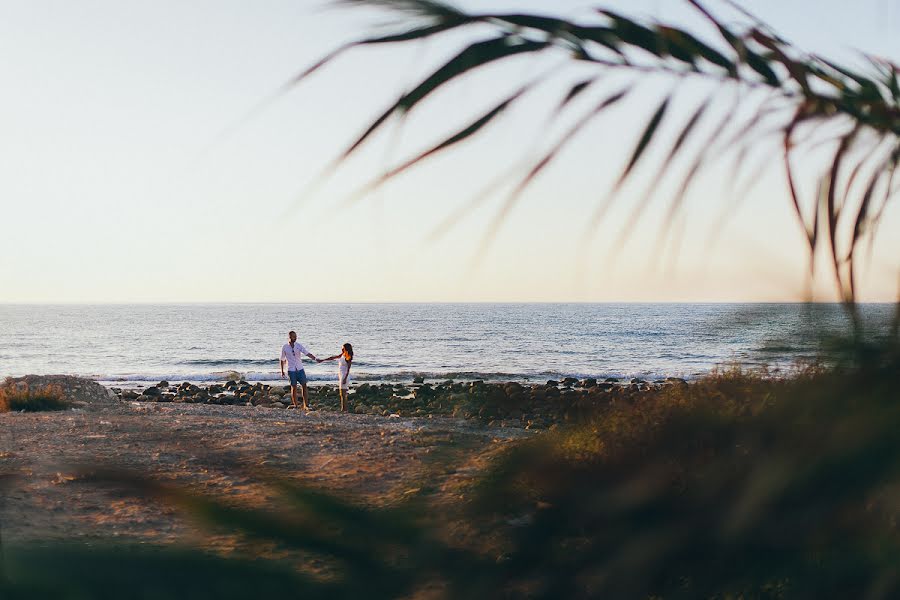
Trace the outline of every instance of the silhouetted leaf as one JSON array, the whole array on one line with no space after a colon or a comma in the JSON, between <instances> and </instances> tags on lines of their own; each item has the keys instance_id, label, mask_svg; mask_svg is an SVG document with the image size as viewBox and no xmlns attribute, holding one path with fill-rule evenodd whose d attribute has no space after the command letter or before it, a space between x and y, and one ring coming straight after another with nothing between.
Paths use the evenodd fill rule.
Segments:
<instances>
[{"instance_id":1,"label":"silhouetted leaf","mask_svg":"<svg viewBox=\"0 0 900 600\"><path fill-rule=\"evenodd\" d=\"M623 56L622 47L623 43L621 39L613 29L605 26L577 26L571 30L573 35L576 35L578 38L596 43L614 52L616 55Z\"/></svg>"},{"instance_id":2,"label":"silhouetted leaf","mask_svg":"<svg viewBox=\"0 0 900 600\"><path fill-rule=\"evenodd\" d=\"M376 4L407 13L426 24L385 37L360 40L359 44L426 39L441 32L463 27L492 28L499 36L468 45L370 123L369 128L335 161L337 166L395 115L402 115L459 76L506 57L551 48L565 51L571 60L592 65L599 74L617 72L667 77L674 82L696 77L744 90L769 89L776 100L746 121L728 130L733 142L720 144L721 128L715 134L718 145L715 152L705 147L689 167L670 204L669 216L674 214L699 170L736 150L735 175L748 151L766 141L774 133L781 133L787 185L793 208L806 233L811 258L817 247L820 217L831 213L829 231L842 231L840 209L860 170L859 163L850 173L845 192L839 196L833 185L821 187L833 195L830 210L808 210L813 199L800 198L791 153L806 154L836 140L816 133L833 131L832 124L864 127L895 144L900 133L900 90L896 66L889 61L867 56L873 76L801 51L732 0L722 1L741 14L743 21L728 24L708 10L700 0L686 0L716 29L730 52L721 50L682 27L629 17L606 9L595 10L604 20L600 23L521 12L501 13L470 13L430 0L376 0ZM592 223L596 224L611 204L617 192L641 160L669 106L667 97L651 116L623 170L604 201L596 207ZM498 107L496 113L489 111L443 141L385 174L394 177L419 161L480 133L506 107ZM557 107L551 109L548 125L600 76L596 74L569 85ZM526 186L556 158L553 150L531 166L519 183ZM649 197L685 139L677 139L644 197ZM510 206L524 189L518 184L504 206ZM639 216L646 201L640 201L636 209Z\"/></svg>"},{"instance_id":3,"label":"silhouetted leaf","mask_svg":"<svg viewBox=\"0 0 900 600\"><path fill-rule=\"evenodd\" d=\"M817 57L821 62L837 72L854 81L859 87L857 94L862 97L872 100L880 101L884 100L876 83L870 79L852 71L824 58Z\"/></svg>"},{"instance_id":4,"label":"silhouetted leaf","mask_svg":"<svg viewBox=\"0 0 900 600\"><path fill-rule=\"evenodd\" d=\"M346 159L353 153L394 114L407 112L431 93L451 80L471 70L513 55L541 50L547 47L547 42L513 41L507 35L485 41L473 43L452 58L409 92L405 94L376 119L341 155L340 160Z\"/></svg>"},{"instance_id":5,"label":"silhouetted leaf","mask_svg":"<svg viewBox=\"0 0 900 600\"><path fill-rule=\"evenodd\" d=\"M777 75L766 60L754 52L746 50L743 58L748 66L762 76L768 85L775 87L780 86L781 82Z\"/></svg>"},{"instance_id":6,"label":"silhouetted leaf","mask_svg":"<svg viewBox=\"0 0 900 600\"><path fill-rule=\"evenodd\" d=\"M756 29L751 32L751 37L756 41L771 51L776 58L787 70L792 77L806 93L811 93L808 80L808 71L805 65L790 58L784 51L777 41L771 37Z\"/></svg>"},{"instance_id":7,"label":"silhouetted leaf","mask_svg":"<svg viewBox=\"0 0 900 600\"><path fill-rule=\"evenodd\" d=\"M714 96L712 95L699 105L690 117L672 145L668 154L640 200L635 206L630 216L621 230L615 245L620 247L624 242L625 238L633 231L633 227L647 208L653 193L673 162L682 146L705 113Z\"/></svg>"},{"instance_id":8,"label":"silhouetted leaf","mask_svg":"<svg viewBox=\"0 0 900 600\"><path fill-rule=\"evenodd\" d=\"M656 56L661 56L660 40L656 33L650 29L634 21L609 10L598 9L597 12L609 18L612 23L611 30L626 44L640 48Z\"/></svg>"},{"instance_id":9,"label":"silhouetted leaf","mask_svg":"<svg viewBox=\"0 0 900 600\"><path fill-rule=\"evenodd\" d=\"M633 86L629 85L603 99L590 111L581 117L528 171L520 180L507 197L488 229L480 246L479 255L484 252L502 221L517 202L528 186L541 172L549 166L567 144L591 121L609 107L617 103L631 92Z\"/></svg>"},{"instance_id":10,"label":"silhouetted leaf","mask_svg":"<svg viewBox=\"0 0 900 600\"><path fill-rule=\"evenodd\" d=\"M836 235L836 231L839 219L841 207L836 205L837 190L837 180L843 165L844 157L851 147L859 131L859 125L841 138L839 145L835 152L831 167L827 175L827 182L825 206L825 214L827 218L828 232L828 242L830 247L833 266L838 285L842 287ZM851 298L853 291L851 282L851 289L847 290Z\"/></svg>"},{"instance_id":11,"label":"silhouetted leaf","mask_svg":"<svg viewBox=\"0 0 900 600\"><path fill-rule=\"evenodd\" d=\"M401 110L408 111L430 94L453 79L474 69L511 56L539 51L548 47L549 43L542 41L518 40L513 37L503 36L472 44L462 51L441 67L435 71L420 84L402 97L397 106Z\"/></svg>"},{"instance_id":12,"label":"silhouetted leaf","mask_svg":"<svg viewBox=\"0 0 900 600\"><path fill-rule=\"evenodd\" d=\"M632 153L624 170L615 184L615 189L618 189L627 178L630 173L640 159L653 137L658 127L665 115L672 97L667 95L658 107L644 129Z\"/></svg>"},{"instance_id":13,"label":"silhouetted leaf","mask_svg":"<svg viewBox=\"0 0 900 600\"><path fill-rule=\"evenodd\" d=\"M283 88L287 89L296 85L349 50L363 46L408 42L413 40L422 39L453 29L471 22L471 19L463 18L457 18L436 24L388 35L371 37L349 43L342 46L328 54L300 73L287 82Z\"/></svg>"},{"instance_id":14,"label":"silhouetted leaf","mask_svg":"<svg viewBox=\"0 0 900 600\"><path fill-rule=\"evenodd\" d=\"M467 126L457 131L437 144L407 160L383 174L374 181L362 187L360 191L353 195L353 198L358 198L373 191L385 183L430 157L452 147L477 133L502 113L514 102L530 89L531 84L521 88L492 108Z\"/></svg>"},{"instance_id":15,"label":"silhouetted leaf","mask_svg":"<svg viewBox=\"0 0 900 600\"><path fill-rule=\"evenodd\" d=\"M688 47L693 49L698 55L707 61L715 65L723 68L732 73L736 73L736 65L724 55L715 49L684 30L675 30L681 42Z\"/></svg>"},{"instance_id":16,"label":"silhouetted leaf","mask_svg":"<svg viewBox=\"0 0 900 600\"><path fill-rule=\"evenodd\" d=\"M593 83L598 80L596 77L591 77L578 82L572 86L562 100L557 108L557 112L562 109L578 96Z\"/></svg>"}]
</instances>

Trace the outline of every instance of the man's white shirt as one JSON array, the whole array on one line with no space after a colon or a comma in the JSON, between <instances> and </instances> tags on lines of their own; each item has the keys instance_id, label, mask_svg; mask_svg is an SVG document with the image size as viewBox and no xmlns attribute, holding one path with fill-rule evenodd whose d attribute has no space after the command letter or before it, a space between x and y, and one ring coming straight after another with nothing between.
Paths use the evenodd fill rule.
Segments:
<instances>
[{"instance_id":1,"label":"man's white shirt","mask_svg":"<svg viewBox=\"0 0 900 600\"><path fill-rule=\"evenodd\" d=\"M287 371L298 371L304 368L302 358L303 355L309 354L309 352L303 345L298 342L295 342L292 349L290 342L283 345L281 356L281 360L287 361L288 366Z\"/></svg>"}]
</instances>

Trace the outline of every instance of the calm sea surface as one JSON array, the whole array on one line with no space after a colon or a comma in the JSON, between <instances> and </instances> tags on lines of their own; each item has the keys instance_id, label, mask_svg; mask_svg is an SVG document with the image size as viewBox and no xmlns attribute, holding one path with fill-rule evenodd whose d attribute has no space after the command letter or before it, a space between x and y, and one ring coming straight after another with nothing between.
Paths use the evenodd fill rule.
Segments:
<instances>
[{"instance_id":1,"label":"calm sea surface","mask_svg":"<svg viewBox=\"0 0 900 600\"><path fill-rule=\"evenodd\" d=\"M781 367L817 355L817 335L831 335L846 332L846 317L838 305L774 304L243 304L193 305L0 305L0 376L61 373L89 376L105 383L218 380L235 370L249 380L268 381L279 378L278 356L289 330L296 329L300 341L319 357L337 354L342 342L351 341L357 354L353 367L354 380L409 380L418 375L431 379L542 380L567 376L620 377L697 376L730 361ZM874 304L861 307L866 323L875 332L887 330L895 306ZM334 362L306 367L311 380L334 380L336 367Z\"/></svg>"}]
</instances>

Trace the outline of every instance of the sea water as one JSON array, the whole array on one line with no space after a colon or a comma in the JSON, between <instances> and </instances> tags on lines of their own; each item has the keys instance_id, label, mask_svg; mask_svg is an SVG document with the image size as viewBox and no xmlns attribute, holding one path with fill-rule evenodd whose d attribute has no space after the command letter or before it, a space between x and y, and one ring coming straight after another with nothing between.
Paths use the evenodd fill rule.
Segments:
<instances>
[{"instance_id":1,"label":"sea water","mask_svg":"<svg viewBox=\"0 0 900 600\"><path fill-rule=\"evenodd\" d=\"M290 329L317 358L338 354L343 342L352 342L355 352L352 373L354 381L407 381L419 376L434 380L515 380L538 381L567 377L626 378L696 377L729 363L784 369L819 356L821 338L848 333L848 317L840 305L828 304L621 304L256 304L112 305L0 305L0 376L63 373L90 377L108 385L135 385L162 380L203 382L239 376L251 381L274 381L280 378L279 355ZM873 333L887 332L894 314L894 304L871 304L860 306L866 325ZM336 364L306 362L311 381L329 381L336 378Z\"/></svg>"}]
</instances>

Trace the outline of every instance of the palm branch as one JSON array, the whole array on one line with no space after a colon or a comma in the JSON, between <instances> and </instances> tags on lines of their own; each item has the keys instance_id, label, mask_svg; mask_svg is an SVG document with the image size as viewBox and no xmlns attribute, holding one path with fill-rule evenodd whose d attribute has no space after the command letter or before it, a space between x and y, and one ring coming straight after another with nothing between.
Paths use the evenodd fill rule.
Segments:
<instances>
[{"instance_id":1,"label":"palm branch","mask_svg":"<svg viewBox=\"0 0 900 600\"><path fill-rule=\"evenodd\" d=\"M492 34L469 43L389 106L334 160L327 171L336 169L393 119L402 119L426 100L460 78L516 55L538 56L552 50L563 51L569 61L591 67L595 73L567 86L549 118L568 119L576 124L530 164L513 184L497 220L515 205L523 191L556 160L562 150L590 123L606 116L607 109L632 93L633 84L609 92L585 108L583 102L572 102L590 88L600 86L607 72L623 73L636 81L649 75L670 78L673 84L649 116L616 181L594 209L594 224L600 222L621 188L643 162L663 123L682 120L651 181L657 184L678 157L688 165L667 201L666 220L669 224L681 209L693 181L713 163L730 154L734 161L733 181L747 167L748 152L761 144L776 142L790 202L805 234L812 278L818 249L823 247L840 296L851 308L857 298L859 248L868 239L869 248L888 205L898 191L893 177L900 157L900 86L895 62L866 55L867 67L863 72L805 52L727 0L719 2L744 13L746 25L730 25L696 0L683 0L712 27L709 41L681 27L632 18L598 7L589 19L576 20L530 13L473 13L433 0L340 0L341 4L379 7L399 14L398 28L384 34L363 38L339 48L291 80L292 86L352 48L436 38L452 31L489 30ZM434 156L453 149L481 133L534 89L531 81L449 135L389 169L359 191L362 196ZM699 79L715 83L713 94L696 105L686 118L670 109L675 93ZM812 176L800 172L795 161L825 147L830 154L826 165ZM736 99L724 115L710 109L717 97L733 93ZM634 222L648 209L649 193L634 206L631 218ZM765 91L767 101L753 104L747 91ZM806 188L817 190L814 194L802 194Z\"/></svg>"}]
</instances>

